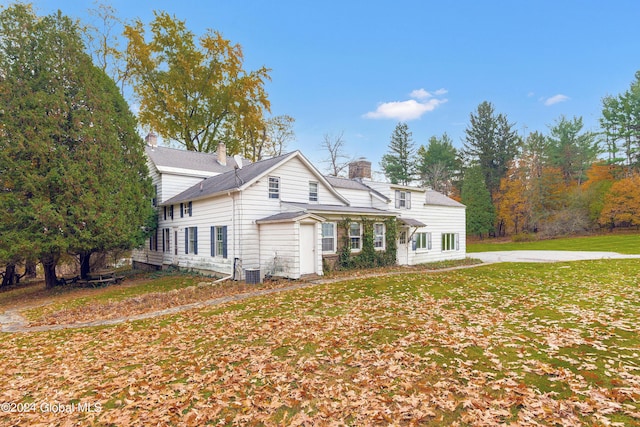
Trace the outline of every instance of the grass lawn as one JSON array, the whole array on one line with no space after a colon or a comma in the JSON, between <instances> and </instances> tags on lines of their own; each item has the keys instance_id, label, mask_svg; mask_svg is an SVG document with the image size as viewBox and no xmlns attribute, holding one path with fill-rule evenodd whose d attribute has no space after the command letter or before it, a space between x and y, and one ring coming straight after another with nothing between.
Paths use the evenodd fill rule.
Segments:
<instances>
[{"instance_id":1,"label":"grass lawn","mask_svg":"<svg viewBox=\"0 0 640 427\"><path fill-rule=\"evenodd\" d=\"M564 238L526 242L498 242L487 239L483 241L475 242L468 242L466 248L469 253L476 252L518 250L560 250L583 251L599 251L616 252L626 254L640 254L640 234L611 234L605 235Z\"/></svg>"},{"instance_id":2,"label":"grass lawn","mask_svg":"<svg viewBox=\"0 0 640 427\"><path fill-rule=\"evenodd\" d=\"M351 280L292 291L220 306L108 327L0 335L0 356L4 364L0 378L0 402L13 402L22 412L0 412L0 424L7 425L410 425L595 425L640 426L640 263L636 260L604 260L553 264L498 264L448 272L411 274Z\"/></svg>"}]
</instances>

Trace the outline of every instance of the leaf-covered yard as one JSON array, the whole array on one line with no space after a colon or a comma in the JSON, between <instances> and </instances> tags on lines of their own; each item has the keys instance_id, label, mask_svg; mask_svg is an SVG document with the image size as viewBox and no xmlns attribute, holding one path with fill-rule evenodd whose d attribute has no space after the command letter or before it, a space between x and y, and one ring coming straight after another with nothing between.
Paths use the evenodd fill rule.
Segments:
<instances>
[{"instance_id":1,"label":"leaf-covered yard","mask_svg":"<svg viewBox=\"0 0 640 427\"><path fill-rule=\"evenodd\" d=\"M5 408L23 412L0 412L0 423L7 425L320 425L509 425L640 425L640 263L636 260L605 260L559 264L501 264L448 272L402 275L348 281L281 293L216 307L108 327L51 332L3 334L0 339L3 367L0 379L0 401L15 404Z\"/></svg>"}]
</instances>

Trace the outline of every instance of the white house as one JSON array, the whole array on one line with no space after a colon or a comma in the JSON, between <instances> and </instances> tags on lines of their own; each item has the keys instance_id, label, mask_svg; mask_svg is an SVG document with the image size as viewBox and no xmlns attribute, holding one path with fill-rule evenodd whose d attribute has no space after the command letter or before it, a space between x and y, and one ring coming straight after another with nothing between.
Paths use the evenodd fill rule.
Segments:
<instances>
[{"instance_id":1,"label":"white house","mask_svg":"<svg viewBox=\"0 0 640 427\"><path fill-rule=\"evenodd\" d=\"M386 250L385 219L396 218L399 226L397 244L397 260L399 264L409 265L447 259L461 259L465 257L465 206L434 191L370 181L370 163L361 160L350 165L350 179L330 177L322 175L300 151L252 163L237 157L227 158L225 146L221 143L216 154L193 152L157 146L152 137L146 149L149 169L156 191L154 202L158 210L158 226L144 248L134 251L133 260L136 265L157 268L173 266L201 271L216 275L256 281L267 275L280 276L296 279L309 274L323 275L323 265L335 261L343 237L338 225L347 223L349 245L353 254L362 250L362 223L366 218L374 223L374 245L376 250Z\"/></svg>"}]
</instances>

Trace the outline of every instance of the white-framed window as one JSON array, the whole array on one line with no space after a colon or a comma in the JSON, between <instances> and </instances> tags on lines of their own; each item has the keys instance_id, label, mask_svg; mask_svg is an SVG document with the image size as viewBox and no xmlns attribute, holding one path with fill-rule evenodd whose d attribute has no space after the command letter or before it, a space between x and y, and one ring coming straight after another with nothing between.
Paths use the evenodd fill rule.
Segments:
<instances>
[{"instance_id":1,"label":"white-framed window","mask_svg":"<svg viewBox=\"0 0 640 427\"><path fill-rule=\"evenodd\" d=\"M270 176L268 179L268 194L270 199L279 199L280 193L280 178L278 177L274 177Z\"/></svg>"},{"instance_id":2,"label":"white-framed window","mask_svg":"<svg viewBox=\"0 0 640 427\"><path fill-rule=\"evenodd\" d=\"M383 223L375 223L374 226L374 248L377 250L383 250L385 246L385 227Z\"/></svg>"},{"instance_id":3,"label":"white-framed window","mask_svg":"<svg viewBox=\"0 0 640 427\"><path fill-rule=\"evenodd\" d=\"M432 236L430 232L417 232L419 233L415 233L415 249L424 249L431 250L432 248Z\"/></svg>"},{"instance_id":4,"label":"white-framed window","mask_svg":"<svg viewBox=\"0 0 640 427\"><path fill-rule=\"evenodd\" d=\"M442 251L455 251L459 250L459 233L443 233L442 236L441 243Z\"/></svg>"},{"instance_id":5,"label":"white-framed window","mask_svg":"<svg viewBox=\"0 0 640 427\"><path fill-rule=\"evenodd\" d=\"M198 254L198 250L197 227L189 227L185 229L185 254Z\"/></svg>"},{"instance_id":6,"label":"white-framed window","mask_svg":"<svg viewBox=\"0 0 640 427\"><path fill-rule=\"evenodd\" d=\"M171 252L171 245L170 247L171 239L171 230L168 228L164 228L163 231L163 248L164 252L169 253Z\"/></svg>"},{"instance_id":7,"label":"white-framed window","mask_svg":"<svg viewBox=\"0 0 640 427\"><path fill-rule=\"evenodd\" d=\"M395 193L395 208L402 209L411 209L411 193L408 191L404 191L396 190Z\"/></svg>"},{"instance_id":8,"label":"white-framed window","mask_svg":"<svg viewBox=\"0 0 640 427\"><path fill-rule=\"evenodd\" d=\"M336 224L332 222L323 222L322 225L322 249L323 253L335 253L336 249Z\"/></svg>"},{"instance_id":9,"label":"white-framed window","mask_svg":"<svg viewBox=\"0 0 640 427\"><path fill-rule=\"evenodd\" d=\"M361 223L350 223L349 230L350 247L352 251L357 251L361 250L362 230Z\"/></svg>"},{"instance_id":10,"label":"white-framed window","mask_svg":"<svg viewBox=\"0 0 640 427\"><path fill-rule=\"evenodd\" d=\"M399 244L403 245L406 244L407 244L407 231L405 230L401 230L399 233Z\"/></svg>"},{"instance_id":11,"label":"white-framed window","mask_svg":"<svg viewBox=\"0 0 640 427\"><path fill-rule=\"evenodd\" d=\"M210 244L211 248L211 257L218 257L227 258L227 226L211 226L210 228L211 240Z\"/></svg>"},{"instance_id":12,"label":"white-framed window","mask_svg":"<svg viewBox=\"0 0 640 427\"><path fill-rule=\"evenodd\" d=\"M318 200L318 182L310 181L309 184L309 201L317 202Z\"/></svg>"}]
</instances>

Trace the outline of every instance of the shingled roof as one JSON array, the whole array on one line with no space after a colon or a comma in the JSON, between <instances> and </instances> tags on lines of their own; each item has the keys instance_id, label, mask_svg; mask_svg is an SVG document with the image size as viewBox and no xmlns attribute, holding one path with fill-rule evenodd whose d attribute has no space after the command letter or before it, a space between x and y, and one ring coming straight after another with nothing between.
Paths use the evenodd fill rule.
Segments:
<instances>
[{"instance_id":1,"label":"shingled roof","mask_svg":"<svg viewBox=\"0 0 640 427\"><path fill-rule=\"evenodd\" d=\"M145 146L145 152L160 172L183 171L187 170L193 172L197 175L202 175L207 176L232 171L236 165L235 161L232 156L227 157L226 165L221 165L218 161L218 157L216 153L206 153L166 147L154 146L156 147Z\"/></svg>"},{"instance_id":2,"label":"shingled roof","mask_svg":"<svg viewBox=\"0 0 640 427\"><path fill-rule=\"evenodd\" d=\"M233 169L222 174L210 177L193 186L163 203L169 205L186 201L195 200L204 198L221 193L238 190L245 184L257 178L290 156L295 155L295 152L248 164L241 169Z\"/></svg>"},{"instance_id":3,"label":"shingled roof","mask_svg":"<svg viewBox=\"0 0 640 427\"><path fill-rule=\"evenodd\" d=\"M333 187L354 190L368 191L376 196L381 199L388 202L390 199L378 191L372 188L361 181L354 179L350 179L338 177L330 176L324 176L327 180Z\"/></svg>"},{"instance_id":4,"label":"shingled roof","mask_svg":"<svg viewBox=\"0 0 640 427\"><path fill-rule=\"evenodd\" d=\"M454 200L434 190L430 189L426 190L425 205L435 205L457 207L465 207L465 205Z\"/></svg>"}]
</instances>

